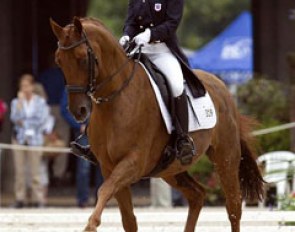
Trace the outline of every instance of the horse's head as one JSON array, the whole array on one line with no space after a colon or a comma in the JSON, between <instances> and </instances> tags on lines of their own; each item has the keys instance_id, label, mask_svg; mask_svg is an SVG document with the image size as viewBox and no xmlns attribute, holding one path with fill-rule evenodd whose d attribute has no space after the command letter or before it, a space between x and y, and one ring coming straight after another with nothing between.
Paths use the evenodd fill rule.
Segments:
<instances>
[{"instance_id":1,"label":"horse's head","mask_svg":"<svg viewBox=\"0 0 295 232\"><path fill-rule=\"evenodd\" d=\"M69 101L69 109L78 121L84 121L90 113L91 109L91 100L96 104L112 101L115 97L119 95L128 84L134 75L135 66L133 62L127 58L125 52L111 32L98 20L86 18L82 19L74 17L73 23L63 28L51 19L50 23L53 31L58 40L58 48L56 52L56 63L60 66L64 73L67 86ZM121 79L125 77L125 82Z\"/></svg>"},{"instance_id":2,"label":"horse's head","mask_svg":"<svg viewBox=\"0 0 295 232\"><path fill-rule=\"evenodd\" d=\"M86 120L91 111L91 102L87 94L91 92L96 86L96 79L98 71L98 62L94 50L99 51L98 46L87 39L91 36L91 31L85 31L79 18L74 18L73 24L68 25L64 28L60 26L52 20L50 21L52 29L59 42L58 43L58 48L55 55L55 61L61 68L65 76L67 91L68 91L69 107L70 111L76 119L76 120L81 122Z\"/></svg>"}]
</instances>

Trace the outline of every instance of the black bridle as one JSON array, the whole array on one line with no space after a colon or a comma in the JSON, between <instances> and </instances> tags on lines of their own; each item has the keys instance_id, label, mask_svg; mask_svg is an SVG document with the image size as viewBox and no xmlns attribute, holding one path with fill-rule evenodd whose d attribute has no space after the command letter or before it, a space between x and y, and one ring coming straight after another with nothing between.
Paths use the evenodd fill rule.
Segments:
<instances>
[{"instance_id":1,"label":"black bridle","mask_svg":"<svg viewBox=\"0 0 295 232\"><path fill-rule=\"evenodd\" d=\"M85 31L83 31L81 40L78 41L68 46L61 45L58 41L58 48L65 51L70 50L79 46L85 43L87 48L88 68L88 86L72 85L66 85L67 93L81 93L85 94L90 97L92 101L96 104L100 104L111 101L125 89L133 78L135 73L137 61L134 62L133 68L131 73L129 77L124 81L122 85L119 89L114 91L109 95L105 97L95 97L95 92L103 88L107 83L111 82L114 78L116 76L126 67L130 60L130 57L125 60L127 61L123 63L121 67L111 75L99 84L98 85L96 81L98 76L95 75L96 69L99 70L99 62L89 41L87 35ZM141 47L140 49L139 48L141 54Z\"/></svg>"}]
</instances>

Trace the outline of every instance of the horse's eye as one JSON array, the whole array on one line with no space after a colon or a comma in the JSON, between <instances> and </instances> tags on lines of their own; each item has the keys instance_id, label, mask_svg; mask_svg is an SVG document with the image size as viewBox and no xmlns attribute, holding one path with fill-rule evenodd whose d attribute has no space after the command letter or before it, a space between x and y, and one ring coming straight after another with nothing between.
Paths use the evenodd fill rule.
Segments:
<instances>
[{"instance_id":1,"label":"horse's eye","mask_svg":"<svg viewBox=\"0 0 295 232\"><path fill-rule=\"evenodd\" d=\"M78 63L80 67L81 65L83 68L87 67L87 59L83 58L84 59L78 59Z\"/></svg>"}]
</instances>

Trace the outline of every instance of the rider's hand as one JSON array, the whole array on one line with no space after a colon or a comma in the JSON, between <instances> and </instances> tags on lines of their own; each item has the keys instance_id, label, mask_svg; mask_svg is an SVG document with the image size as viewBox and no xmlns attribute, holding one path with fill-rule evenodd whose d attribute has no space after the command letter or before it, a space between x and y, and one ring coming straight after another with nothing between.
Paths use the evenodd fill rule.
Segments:
<instances>
[{"instance_id":1,"label":"rider's hand","mask_svg":"<svg viewBox=\"0 0 295 232\"><path fill-rule=\"evenodd\" d=\"M80 130L81 134L85 133L86 131L86 125L84 123L82 126L81 124Z\"/></svg>"},{"instance_id":2,"label":"rider's hand","mask_svg":"<svg viewBox=\"0 0 295 232\"><path fill-rule=\"evenodd\" d=\"M120 45L123 47L130 41L130 37L127 35L125 35L121 37L119 41Z\"/></svg>"},{"instance_id":3,"label":"rider's hand","mask_svg":"<svg viewBox=\"0 0 295 232\"><path fill-rule=\"evenodd\" d=\"M145 31L137 35L134 39L136 44L139 45L145 45L150 42L151 36L151 31L148 27Z\"/></svg>"}]
</instances>

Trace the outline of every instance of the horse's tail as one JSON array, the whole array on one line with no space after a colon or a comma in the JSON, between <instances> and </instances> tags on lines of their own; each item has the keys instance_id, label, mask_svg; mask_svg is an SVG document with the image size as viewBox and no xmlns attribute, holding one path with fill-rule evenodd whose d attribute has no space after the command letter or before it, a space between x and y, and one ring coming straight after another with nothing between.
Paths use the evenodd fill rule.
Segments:
<instances>
[{"instance_id":1,"label":"horse's tail","mask_svg":"<svg viewBox=\"0 0 295 232\"><path fill-rule=\"evenodd\" d=\"M256 150L257 150L255 146L256 142L255 138L251 134L251 132L256 123L253 119L240 115L240 132L241 154L241 161L239 171L240 184L243 198L247 198L252 200L257 199L262 200L264 194L263 186L265 182L264 181L260 171L256 162L257 155Z\"/></svg>"}]
</instances>

